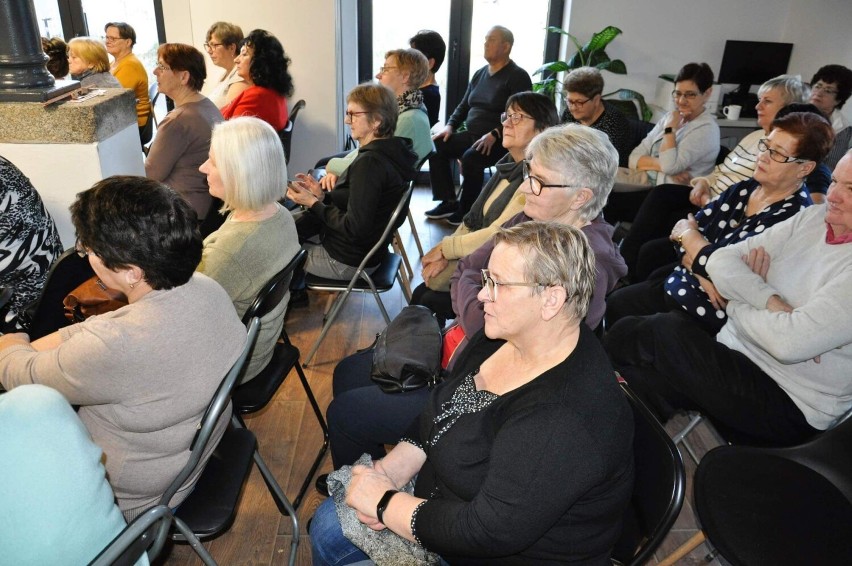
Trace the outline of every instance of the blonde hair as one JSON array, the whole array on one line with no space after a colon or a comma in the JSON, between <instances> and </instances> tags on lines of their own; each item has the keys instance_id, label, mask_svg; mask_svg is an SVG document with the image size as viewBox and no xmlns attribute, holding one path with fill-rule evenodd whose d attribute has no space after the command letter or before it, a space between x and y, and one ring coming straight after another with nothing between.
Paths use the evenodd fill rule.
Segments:
<instances>
[{"instance_id":1,"label":"blonde hair","mask_svg":"<svg viewBox=\"0 0 852 566\"><path fill-rule=\"evenodd\" d=\"M97 73L105 72L109 71L110 66L107 52L104 46L101 42L89 37L75 37L68 42L68 51L77 57L83 60L87 65L91 65L92 70Z\"/></svg>"},{"instance_id":2,"label":"blonde hair","mask_svg":"<svg viewBox=\"0 0 852 566\"><path fill-rule=\"evenodd\" d=\"M526 281L539 283L545 286L560 286L565 289L566 297L565 309L571 320L581 321L586 315L596 282L595 256L587 239L580 229L562 223L533 221L521 223L510 228L500 228L494 236L495 247L501 243L519 248L524 259L524 276ZM535 292L541 292L540 286Z\"/></svg>"},{"instance_id":3,"label":"blonde hair","mask_svg":"<svg viewBox=\"0 0 852 566\"><path fill-rule=\"evenodd\" d=\"M211 147L224 188L224 205L221 211L236 210L257 210L284 197L287 184L287 168L282 144L275 130L265 121L252 117L239 117L217 124L213 129Z\"/></svg>"},{"instance_id":4,"label":"blonde hair","mask_svg":"<svg viewBox=\"0 0 852 566\"><path fill-rule=\"evenodd\" d=\"M423 53L415 49L410 48L408 49L397 49L386 52L385 57L386 59L392 56L395 57L400 71L409 73L408 85L410 90L418 89L425 81L429 73L429 65L428 60Z\"/></svg>"}]
</instances>

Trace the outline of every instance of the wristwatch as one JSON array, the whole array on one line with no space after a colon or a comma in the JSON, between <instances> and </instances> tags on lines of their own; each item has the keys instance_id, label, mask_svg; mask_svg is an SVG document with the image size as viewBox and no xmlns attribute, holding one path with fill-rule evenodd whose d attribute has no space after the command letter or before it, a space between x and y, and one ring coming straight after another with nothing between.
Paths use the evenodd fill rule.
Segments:
<instances>
[{"instance_id":1,"label":"wristwatch","mask_svg":"<svg viewBox=\"0 0 852 566\"><path fill-rule=\"evenodd\" d=\"M377 505L376 511L376 515L379 522L384 523L383 518L383 514L387 508L392 497L398 493L400 493L396 490L387 490L383 495L379 501Z\"/></svg>"},{"instance_id":2,"label":"wristwatch","mask_svg":"<svg viewBox=\"0 0 852 566\"><path fill-rule=\"evenodd\" d=\"M671 127L666 127L664 130L664 134L669 134L673 133L673 128Z\"/></svg>"},{"instance_id":3,"label":"wristwatch","mask_svg":"<svg viewBox=\"0 0 852 566\"><path fill-rule=\"evenodd\" d=\"M502 139L501 138L501 135L499 130L496 128L489 133L492 135L498 140Z\"/></svg>"}]
</instances>

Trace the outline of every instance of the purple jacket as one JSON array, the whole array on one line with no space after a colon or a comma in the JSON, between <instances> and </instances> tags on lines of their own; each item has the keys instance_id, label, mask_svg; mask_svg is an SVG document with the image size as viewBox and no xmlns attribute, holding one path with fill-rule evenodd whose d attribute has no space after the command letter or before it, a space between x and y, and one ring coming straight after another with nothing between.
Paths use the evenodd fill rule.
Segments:
<instances>
[{"instance_id":1,"label":"purple jacket","mask_svg":"<svg viewBox=\"0 0 852 566\"><path fill-rule=\"evenodd\" d=\"M596 259L596 276L595 289L590 302L585 322L590 329L594 329L601 323L605 310L605 297L615 286L617 281L627 273L627 267L612 239L614 228L600 216L581 229L588 239ZM461 324L466 336L471 337L484 326L483 305L476 297L481 288L481 269L487 268L488 262L494 247L493 240L489 240L474 252L460 260L451 280L451 294L454 311L458 314L457 321ZM504 229L533 219L522 212L503 223Z\"/></svg>"}]
</instances>

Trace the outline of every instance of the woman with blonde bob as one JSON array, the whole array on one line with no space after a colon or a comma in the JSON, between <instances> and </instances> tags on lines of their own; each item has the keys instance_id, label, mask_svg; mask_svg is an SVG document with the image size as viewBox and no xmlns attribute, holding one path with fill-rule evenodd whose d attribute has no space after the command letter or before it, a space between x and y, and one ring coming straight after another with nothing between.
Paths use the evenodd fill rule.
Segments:
<instances>
[{"instance_id":1,"label":"woman with blonde bob","mask_svg":"<svg viewBox=\"0 0 852 566\"><path fill-rule=\"evenodd\" d=\"M80 81L82 87L105 88L122 88L121 84L110 72L110 65L107 52L102 43L89 37L75 37L68 42L68 52L69 68L72 79Z\"/></svg>"},{"instance_id":2,"label":"woman with blonde bob","mask_svg":"<svg viewBox=\"0 0 852 566\"><path fill-rule=\"evenodd\" d=\"M214 279L226 290L239 316L243 316L262 287L277 273L285 267L300 249L293 216L276 201L283 199L287 180L287 168L281 143L276 133L268 123L254 117L240 117L218 124L213 131L208 158L199 169L207 178L211 195L224 201L222 212L230 211L230 215L219 229L205 238L199 271ZM279 305L263 318L261 331L243 382L252 378L268 363L281 330L288 301L286 295Z\"/></svg>"}]
</instances>

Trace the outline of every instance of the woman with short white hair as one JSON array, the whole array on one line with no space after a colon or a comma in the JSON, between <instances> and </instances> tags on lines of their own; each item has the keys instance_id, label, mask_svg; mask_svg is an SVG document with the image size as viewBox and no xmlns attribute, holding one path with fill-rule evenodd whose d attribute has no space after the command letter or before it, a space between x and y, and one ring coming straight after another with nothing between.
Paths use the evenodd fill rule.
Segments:
<instances>
[{"instance_id":1,"label":"woman with short white hair","mask_svg":"<svg viewBox=\"0 0 852 566\"><path fill-rule=\"evenodd\" d=\"M213 131L209 156L199 170L207 176L211 195L224 201L222 212L232 211L222 226L205 238L201 262L197 269L218 282L228 293L240 318L244 315L263 286L277 273L285 267L300 249L293 216L276 201L283 199L287 180L287 169L280 140L271 126L258 118L240 117L218 124ZM243 382L250 380L268 363L281 330L288 301L286 296L278 306L262 319L261 331Z\"/></svg>"}]
</instances>

